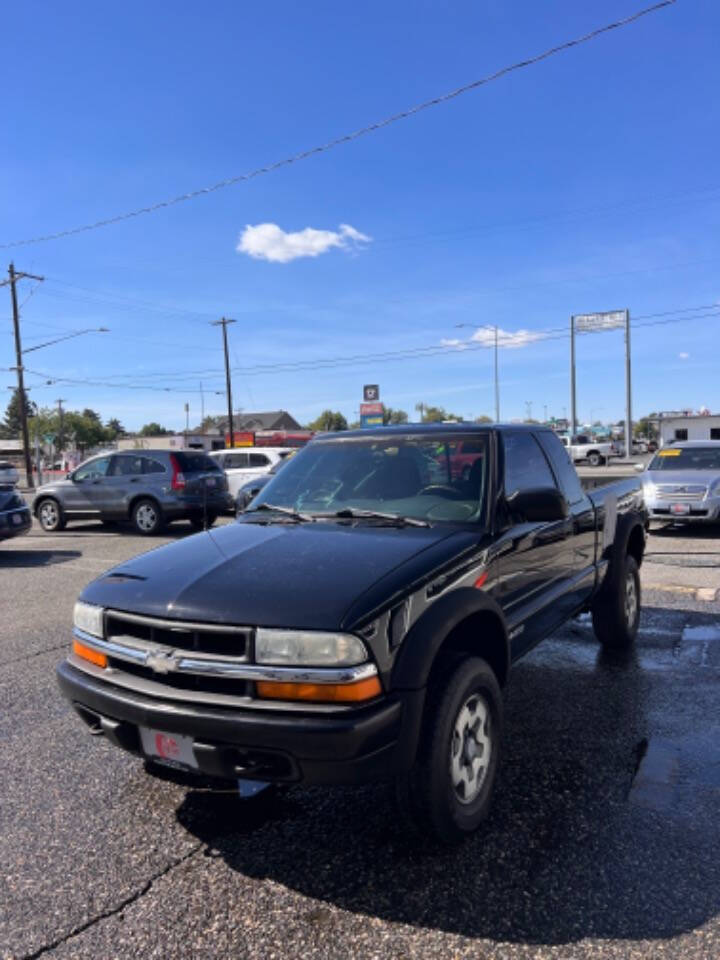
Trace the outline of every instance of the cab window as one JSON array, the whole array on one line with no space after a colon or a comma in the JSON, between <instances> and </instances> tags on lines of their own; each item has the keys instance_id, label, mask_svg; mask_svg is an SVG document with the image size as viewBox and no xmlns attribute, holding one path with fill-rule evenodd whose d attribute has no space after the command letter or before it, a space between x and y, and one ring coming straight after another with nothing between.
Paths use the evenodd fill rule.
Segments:
<instances>
[{"instance_id":1,"label":"cab window","mask_svg":"<svg viewBox=\"0 0 720 960\"><path fill-rule=\"evenodd\" d=\"M527 432L509 432L503 433L503 442L505 462L504 478L505 482L505 494L508 498L517 491L540 487L555 487L556 483L544 453L531 433Z\"/></svg>"},{"instance_id":2,"label":"cab window","mask_svg":"<svg viewBox=\"0 0 720 960\"><path fill-rule=\"evenodd\" d=\"M580 502L585 496L577 473L570 460L567 450L555 434L550 431L540 431L536 436L549 460L556 476L560 487L568 503L573 504Z\"/></svg>"}]
</instances>

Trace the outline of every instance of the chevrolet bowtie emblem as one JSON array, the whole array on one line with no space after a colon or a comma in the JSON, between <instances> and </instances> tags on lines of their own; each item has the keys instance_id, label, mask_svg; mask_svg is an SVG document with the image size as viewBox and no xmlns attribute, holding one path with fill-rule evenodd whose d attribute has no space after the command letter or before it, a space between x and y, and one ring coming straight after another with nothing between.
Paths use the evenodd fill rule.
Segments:
<instances>
[{"instance_id":1,"label":"chevrolet bowtie emblem","mask_svg":"<svg viewBox=\"0 0 720 960\"><path fill-rule=\"evenodd\" d=\"M155 654L148 654L144 663L156 673L165 674L176 670L178 662L174 655L169 653L159 653Z\"/></svg>"}]
</instances>

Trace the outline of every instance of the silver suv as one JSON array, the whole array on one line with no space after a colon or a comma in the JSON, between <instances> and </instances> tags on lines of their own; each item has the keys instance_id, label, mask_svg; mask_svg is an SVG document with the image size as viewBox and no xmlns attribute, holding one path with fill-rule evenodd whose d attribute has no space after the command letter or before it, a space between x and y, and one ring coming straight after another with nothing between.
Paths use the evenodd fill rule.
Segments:
<instances>
[{"instance_id":1,"label":"silver suv","mask_svg":"<svg viewBox=\"0 0 720 960\"><path fill-rule=\"evenodd\" d=\"M144 450L102 454L86 461L65 479L43 485L37 491L32 503L32 510L45 532L61 531L69 520L98 519L104 522L130 520L137 532L143 535L158 534L167 522L186 518L199 530L211 525L219 514L232 509L233 503L228 493L227 480L219 466L204 453L190 451Z\"/></svg>"}]
</instances>

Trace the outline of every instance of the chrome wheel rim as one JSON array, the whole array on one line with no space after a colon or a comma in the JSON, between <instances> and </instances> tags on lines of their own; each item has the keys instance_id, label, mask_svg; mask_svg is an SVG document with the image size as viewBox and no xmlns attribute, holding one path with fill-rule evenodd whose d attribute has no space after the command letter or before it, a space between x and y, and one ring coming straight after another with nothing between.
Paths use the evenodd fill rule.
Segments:
<instances>
[{"instance_id":1,"label":"chrome wheel rim","mask_svg":"<svg viewBox=\"0 0 720 960\"><path fill-rule=\"evenodd\" d=\"M58 518L58 510L52 502L47 502L42 505L40 512L40 517L43 527L50 529L54 528L56 526Z\"/></svg>"},{"instance_id":2,"label":"chrome wheel rim","mask_svg":"<svg viewBox=\"0 0 720 960\"><path fill-rule=\"evenodd\" d=\"M136 510L136 521L141 530L146 531L152 530L155 525L157 517L155 509L150 504L143 504Z\"/></svg>"},{"instance_id":3,"label":"chrome wheel rim","mask_svg":"<svg viewBox=\"0 0 720 960\"><path fill-rule=\"evenodd\" d=\"M476 693L468 698L458 713L451 738L450 761L450 770L453 787L456 797L461 804L469 804L476 800L481 791L487 777L493 751L490 708L487 702L481 694Z\"/></svg>"},{"instance_id":4,"label":"chrome wheel rim","mask_svg":"<svg viewBox=\"0 0 720 960\"><path fill-rule=\"evenodd\" d=\"M626 576L625 597L625 610L626 622L628 626L633 626L637 614L638 604L637 592L635 578L632 572L628 572Z\"/></svg>"}]
</instances>

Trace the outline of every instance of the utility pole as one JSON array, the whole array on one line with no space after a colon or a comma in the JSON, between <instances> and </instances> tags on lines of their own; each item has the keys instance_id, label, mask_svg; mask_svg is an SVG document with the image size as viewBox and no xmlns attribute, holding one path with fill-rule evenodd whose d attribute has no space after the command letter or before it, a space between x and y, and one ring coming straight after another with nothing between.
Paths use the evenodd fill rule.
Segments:
<instances>
[{"instance_id":1,"label":"utility pole","mask_svg":"<svg viewBox=\"0 0 720 960\"><path fill-rule=\"evenodd\" d=\"M526 409L526 417L527 421L532 420L532 401L525 401Z\"/></svg>"},{"instance_id":2,"label":"utility pole","mask_svg":"<svg viewBox=\"0 0 720 960\"><path fill-rule=\"evenodd\" d=\"M575 316L571 314L570 323L570 363L571 367L570 374L571 385L570 422L570 442L572 443L577 430L576 401L576 376L575 353Z\"/></svg>"},{"instance_id":3,"label":"utility pole","mask_svg":"<svg viewBox=\"0 0 720 960\"><path fill-rule=\"evenodd\" d=\"M199 387L200 385L201 407L201 426L203 430L205 429L204 424L205 418L204 395L202 381L200 381Z\"/></svg>"},{"instance_id":4,"label":"utility pole","mask_svg":"<svg viewBox=\"0 0 720 960\"><path fill-rule=\"evenodd\" d=\"M25 396L22 356L22 350L16 287L17 281L21 279L33 279L41 283L45 278L22 272L16 272L11 262L8 269L8 280L2 281L0 286L9 285L11 292L16 358L16 368L18 384L18 399L25 464L27 485L30 490L34 489L33 477Z\"/></svg>"},{"instance_id":5,"label":"utility pole","mask_svg":"<svg viewBox=\"0 0 720 960\"><path fill-rule=\"evenodd\" d=\"M227 325L236 321L232 319L223 317L218 321L211 322L214 326L222 325L225 363L226 381L226 390L228 414L228 422L230 442L230 447L234 449L234 434L233 423L232 402L231 383L228 351L227 330Z\"/></svg>"}]
</instances>

